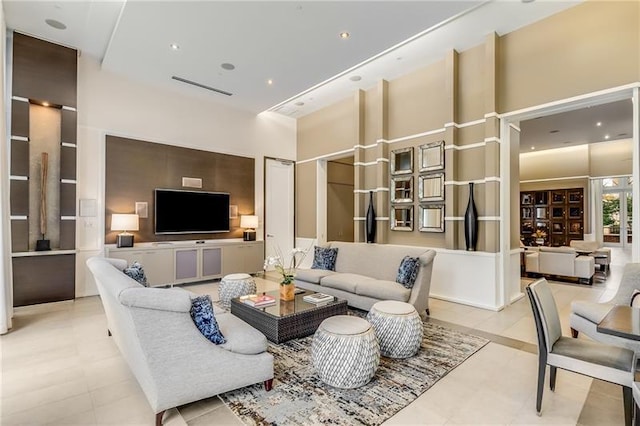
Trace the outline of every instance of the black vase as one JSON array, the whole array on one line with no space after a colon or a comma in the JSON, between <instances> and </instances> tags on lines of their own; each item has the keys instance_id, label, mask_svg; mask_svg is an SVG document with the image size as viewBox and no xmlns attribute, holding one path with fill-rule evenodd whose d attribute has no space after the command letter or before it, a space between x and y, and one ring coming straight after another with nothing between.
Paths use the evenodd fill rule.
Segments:
<instances>
[{"instance_id":1,"label":"black vase","mask_svg":"<svg viewBox=\"0 0 640 426\"><path fill-rule=\"evenodd\" d=\"M464 218L464 224L466 248L469 251L475 251L478 237L478 216L474 201L474 183L469 183L469 199Z\"/></svg>"},{"instance_id":2,"label":"black vase","mask_svg":"<svg viewBox=\"0 0 640 426\"><path fill-rule=\"evenodd\" d=\"M366 243L374 243L376 234L376 218L375 211L373 205L373 191L370 191L369 205L366 216Z\"/></svg>"}]
</instances>

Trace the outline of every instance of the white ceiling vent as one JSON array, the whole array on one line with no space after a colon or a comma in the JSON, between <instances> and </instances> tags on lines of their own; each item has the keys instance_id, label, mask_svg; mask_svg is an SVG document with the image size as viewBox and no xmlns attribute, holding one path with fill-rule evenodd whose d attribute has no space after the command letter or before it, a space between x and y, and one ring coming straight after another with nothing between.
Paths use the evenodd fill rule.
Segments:
<instances>
[{"instance_id":1,"label":"white ceiling vent","mask_svg":"<svg viewBox=\"0 0 640 426\"><path fill-rule=\"evenodd\" d=\"M182 180L182 185L183 187L196 188L202 188L202 179L200 178L183 177Z\"/></svg>"}]
</instances>

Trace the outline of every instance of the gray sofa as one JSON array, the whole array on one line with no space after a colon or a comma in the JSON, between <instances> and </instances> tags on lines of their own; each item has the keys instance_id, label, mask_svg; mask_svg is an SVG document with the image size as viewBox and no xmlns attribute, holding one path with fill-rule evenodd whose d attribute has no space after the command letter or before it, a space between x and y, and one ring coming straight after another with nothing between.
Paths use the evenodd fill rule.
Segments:
<instances>
[{"instance_id":1,"label":"gray sofa","mask_svg":"<svg viewBox=\"0 0 640 426\"><path fill-rule=\"evenodd\" d=\"M640 289L640 263L630 263L625 266L622 278L616 294L607 303L599 303L583 301L575 301L571 303L570 326L573 337L577 337L580 332L597 341L623 347L637 351L640 351L640 341L635 341L607 334L597 332L597 325L604 318L614 305L630 305L632 295L635 289Z\"/></svg>"},{"instance_id":2,"label":"gray sofa","mask_svg":"<svg viewBox=\"0 0 640 426\"><path fill-rule=\"evenodd\" d=\"M338 249L335 271L316 269L298 270L294 281L297 287L328 294L347 300L349 305L361 309L368 310L377 302L383 300L396 300L412 304L421 316L429 315L429 295L434 257L437 253L433 250L422 247L393 245L339 242L330 242L326 246ZM420 268L413 289L408 289L395 281L401 261L405 256L418 257L420 261Z\"/></svg>"},{"instance_id":3,"label":"gray sofa","mask_svg":"<svg viewBox=\"0 0 640 426\"><path fill-rule=\"evenodd\" d=\"M273 377L273 356L267 352L267 342L264 335L233 315L214 307L216 320L228 343L217 346L205 338L195 326L190 314L191 300L194 294L179 288L145 288L121 272L128 265L125 260L94 257L87 260L87 265L95 279L107 318L108 329L120 351L140 385L151 407L156 414L156 425L161 424L163 412L167 409L213 396L228 391L261 382L270 390Z\"/></svg>"}]
</instances>

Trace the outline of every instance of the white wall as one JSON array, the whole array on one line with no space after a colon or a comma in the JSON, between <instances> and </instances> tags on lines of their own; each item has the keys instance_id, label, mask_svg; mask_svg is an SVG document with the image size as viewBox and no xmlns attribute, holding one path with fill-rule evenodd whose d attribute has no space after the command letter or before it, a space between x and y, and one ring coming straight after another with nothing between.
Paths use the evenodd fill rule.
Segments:
<instances>
[{"instance_id":1,"label":"white wall","mask_svg":"<svg viewBox=\"0 0 640 426\"><path fill-rule=\"evenodd\" d=\"M98 216L90 218L78 217L77 232L76 297L97 294L95 285L86 270L84 262L89 257L101 253L104 240L104 200L105 134L109 134L155 142L255 158L255 188L256 212L261 218L260 223L262 228L263 196L263 156L296 160L296 128L295 120L271 113L254 114L231 109L215 103L216 94L211 95L212 102L186 96L139 82L126 79L109 71L103 71L96 60L85 55L79 58L78 73L78 152L77 199L98 199Z\"/></svg>"}]
</instances>

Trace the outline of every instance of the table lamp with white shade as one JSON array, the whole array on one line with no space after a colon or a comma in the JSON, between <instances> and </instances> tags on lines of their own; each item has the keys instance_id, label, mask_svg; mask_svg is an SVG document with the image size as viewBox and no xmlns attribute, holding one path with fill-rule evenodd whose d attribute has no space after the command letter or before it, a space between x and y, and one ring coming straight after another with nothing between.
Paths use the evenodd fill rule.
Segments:
<instances>
[{"instance_id":1,"label":"table lamp with white shade","mask_svg":"<svg viewBox=\"0 0 640 426\"><path fill-rule=\"evenodd\" d=\"M243 236L244 241L256 241L256 233L255 228L259 226L258 216L254 215L241 215L240 227L245 229Z\"/></svg>"},{"instance_id":2,"label":"table lamp with white shade","mask_svg":"<svg viewBox=\"0 0 640 426\"><path fill-rule=\"evenodd\" d=\"M137 214L112 214L111 227L111 231L125 231L117 235L117 247L133 247L134 243L134 235L126 231L139 231L139 222Z\"/></svg>"}]
</instances>

